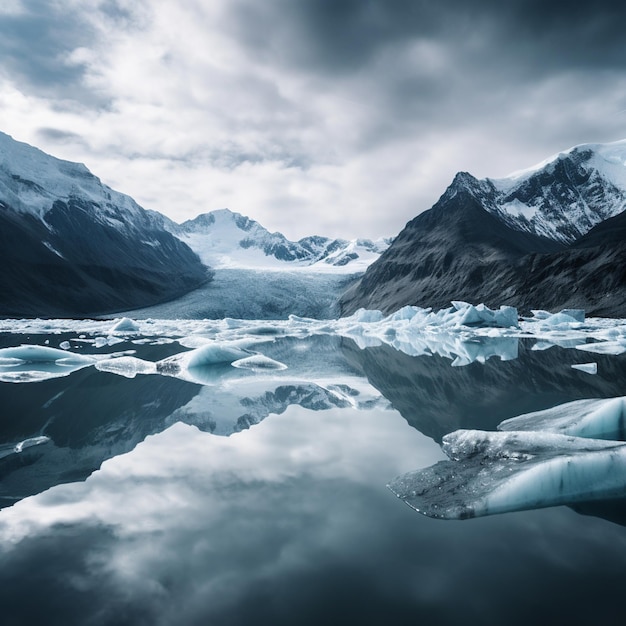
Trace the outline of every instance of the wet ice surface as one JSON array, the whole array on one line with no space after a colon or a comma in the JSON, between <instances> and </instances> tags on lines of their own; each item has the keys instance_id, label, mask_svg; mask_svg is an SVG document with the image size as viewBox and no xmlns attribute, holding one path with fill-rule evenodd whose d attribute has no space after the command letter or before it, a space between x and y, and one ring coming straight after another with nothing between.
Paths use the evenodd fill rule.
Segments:
<instances>
[{"instance_id":1,"label":"wet ice surface","mask_svg":"<svg viewBox=\"0 0 626 626\"><path fill-rule=\"evenodd\" d=\"M16 350L0 354L2 418L0 425L0 600L7 623L294 624L344 623L381 624L443 623L526 624L538 614L555 623L613 623L621 613L621 576L626 560L626 507L619 495L623 458L623 400L626 390L625 328L623 321L556 317L541 313L518 324L506 310L500 314L458 303L443 313L408 308L389 318L366 311L344 320L50 320L0 321L0 349ZM474 515L524 506L571 505L546 508L449 524L413 513L385 487L396 477L424 473L442 463L463 466L444 482L456 485L453 504L467 513L470 500L458 493L473 483ZM594 360L597 375L571 368ZM480 458L485 472L479 476L467 460ZM517 476L494 485L494 474ZM602 346L593 355L579 346Z\"/></svg>"}]
</instances>

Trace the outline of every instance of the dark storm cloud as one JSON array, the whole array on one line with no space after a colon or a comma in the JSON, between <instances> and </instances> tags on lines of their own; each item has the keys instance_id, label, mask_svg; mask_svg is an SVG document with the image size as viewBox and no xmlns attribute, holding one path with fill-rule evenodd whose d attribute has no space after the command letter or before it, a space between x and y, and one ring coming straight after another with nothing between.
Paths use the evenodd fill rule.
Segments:
<instances>
[{"instance_id":1,"label":"dark storm cloud","mask_svg":"<svg viewBox=\"0 0 626 626\"><path fill-rule=\"evenodd\" d=\"M626 17L626 4L612 0L599 1L590 3L548 2L541 0L515 0L505 3L489 0L480 0L470 3L458 0L437 3L421 0L306 0L296 3L284 0L255 4L245 1L234 2L229 9L230 25L250 48L281 63L311 68L332 73L356 71L367 65L378 51L388 46L397 46L416 39L433 39L453 48L463 48L467 42L484 40L476 49L489 50L498 47L498 55L488 57L491 63L500 65L523 47L530 57L514 59L518 65L523 65L534 59L541 59L546 67L622 63L626 58L626 50L623 45L622 26Z\"/></svg>"},{"instance_id":2,"label":"dark storm cloud","mask_svg":"<svg viewBox=\"0 0 626 626\"><path fill-rule=\"evenodd\" d=\"M105 105L101 95L95 93L84 84L85 73L87 68L85 62L68 59L69 55L79 47L89 48L97 36L96 30L88 18L88 8L81 11L80 6L71 6L40 0L22 0L22 10L16 13L0 14L0 72L19 84L24 92L37 95L78 100L87 105ZM130 24L130 15L115 2L103 3L101 10L112 23L120 26Z\"/></svg>"},{"instance_id":3,"label":"dark storm cloud","mask_svg":"<svg viewBox=\"0 0 626 626\"><path fill-rule=\"evenodd\" d=\"M84 68L79 65L70 65L62 58L76 47L86 44L93 34L79 14L59 10L58 5L41 0L27 0L24 4L26 12L13 15L3 15L0 19L0 52L2 64L2 70L14 76L18 75L33 87L57 92L64 87L70 91L80 81Z\"/></svg>"},{"instance_id":4,"label":"dark storm cloud","mask_svg":"<svg viewBox=\"0 0 626 626\"><path fill-rule=\"evenodd\" d=\"M416 0L306 0L296 3L284 0L253 4L246 0L230 4L224 25L251 54L287 72L306 75L355 103L370 108L368 122L362 126L357 148L365 150L412 133L416 136L430 129L491 123L505 111L519 112L521 103L537 112L545 103L527 103L528 91L545 81L569 75L571 83L562 87L558 96L566 102L573 82L597 81L597 74L611 72L622 71L626 62L626 47L621 29L626 20L626 4L609 0L589 4L532 0L515 0L506 3L484 0L469 3L459 0L438 3ZM596 127L583 130L581 136L593 136ZM511 126L523 127L523 121L510 120ZM581 97L572 91L572 99Z\"/></svg>"}]
</instances>

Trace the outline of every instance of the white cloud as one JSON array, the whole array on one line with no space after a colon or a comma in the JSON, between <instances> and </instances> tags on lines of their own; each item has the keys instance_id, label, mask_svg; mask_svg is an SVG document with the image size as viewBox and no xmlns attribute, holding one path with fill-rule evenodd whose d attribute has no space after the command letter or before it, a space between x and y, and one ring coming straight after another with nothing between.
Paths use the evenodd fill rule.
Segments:
<instances>
[{"instance_id":1,"label":"white cloud","mask_svg":"<svg viewBox=\"0 0 626 626\"><path fill-rule=\"evenodd\" d=\"M314 234L353 236L395 235L408 219L432 205L459 169L480 176L502 176L579 142L616 140L624 134L621 110L625 109L623 70L604 72L583 68L558 68L533 77L522 63L510 67L511 55L500 63L488 45L495 30L492 25L464 39L453 29L386 39L346 68L334 72L330 52L315 51L303 24L293 28L294 10L279 23L281 12L263 14L267 18L238 29L234 20L257 19L241 2L235 15L226 2L80 2L73 0L73 28L80 24L94 36L68 36L68 49L53 51L81 81L80 88L44 92L5 72L0 88L4 131L60 157L83 162L108 184L134 197L142 206L162 211L179 222L213 208L229 207L293 238ZM59 131L41 133L41 128Z\"/></svg>"}]
</instances>

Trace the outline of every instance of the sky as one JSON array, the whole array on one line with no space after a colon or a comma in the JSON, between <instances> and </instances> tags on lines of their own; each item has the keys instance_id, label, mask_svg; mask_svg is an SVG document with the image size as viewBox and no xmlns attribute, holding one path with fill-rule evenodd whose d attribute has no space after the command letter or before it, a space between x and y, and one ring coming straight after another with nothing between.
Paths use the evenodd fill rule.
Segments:
<instances>
[{"instance_id":1,"label":"sky","mask_svg":"<svg viewBox=\"0 0 626 626\"><path fill-rule=\"evenodd\" d=\"M577 2L526 0L440 0L122 0L3 0L0 6L0 130L60 158L83 163L105 183L179 222L211 210L228 207L294 239L313 234L351 238L393 236L414 216L432 206L459 170L494 179L530 166L555 153L581 143L614 141L626 138L626 4L616 0Z\"/></svg>"}]
</instances>

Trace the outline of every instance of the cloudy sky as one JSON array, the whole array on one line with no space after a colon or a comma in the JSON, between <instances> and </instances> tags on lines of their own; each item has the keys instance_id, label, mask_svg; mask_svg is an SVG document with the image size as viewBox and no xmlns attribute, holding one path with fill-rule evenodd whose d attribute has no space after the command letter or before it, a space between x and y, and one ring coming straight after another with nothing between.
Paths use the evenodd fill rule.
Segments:
<instances>
[{"instance_id":1,"label":"cloudy sky","mask_svg":"<svg viewBox=\"0 0 626 626\"><path fill-rule=\"evenodd\" d=\"M313 234L372 237L396 234L408 220L433 204L459 169L479 176L501 177L578 143L611 141L626 138L626 47L623 33L626 3L610 0L583 3L530 0L448 0L440 2L414 0L3 0L0 6L0 130L64 159L83 162L107 184L134 197L139 203L181 221L210 210L229 207L293 238Z\"/></svg>"}]
</instances>

